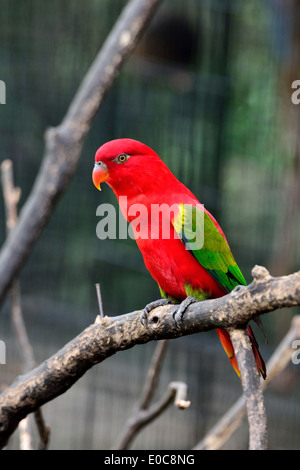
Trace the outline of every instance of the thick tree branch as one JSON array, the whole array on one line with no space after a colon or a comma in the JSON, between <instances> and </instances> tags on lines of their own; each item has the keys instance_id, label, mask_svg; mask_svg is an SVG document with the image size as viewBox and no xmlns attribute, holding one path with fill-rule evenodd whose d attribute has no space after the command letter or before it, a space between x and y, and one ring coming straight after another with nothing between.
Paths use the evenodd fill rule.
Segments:
<instances>
[{"instance_id":1,"label":"thick tree branch","mask_svg":"<svg viewBox=\"0 0 300 470\"><path fill-rule=\"evenodd\" d=\"M55 354L32 371L25 375L20 377L0 396L0 446L4 446L7 439L22 418L42 405L68 390L88 369L119 351L153 340L173 338L217 328L233 328L243 325L256 316L280 308L300 305L300 272L287 276L272 278L264 268L256 267L253 271L255 279L249 286L218 299L208 300L190 305L185 313L184 320L181 328L177 328L172 318L173 306L158 307L150 313L148 324L144 327L140 321L141 310L116 317L106 317L101 321L91 325Z\"/></svg>"},{"instance_id":2,"label":"thick tree branch","mask_svg":"<svg viewBox=\"0 0 300 470\"><path fill-rule=\"evenodd\" d=\"M243 389L246 402L249 427L249 450L267 450L267 421L262 390L260 383L260 380L250 340L245 328L239 328L237 329L230 330L230 335L237 359L241 375Z\"/></svg>"},{"instance_id":3,"label":"thick tree branch","mask_svg":"<svg viewBox=\"0 0 300 470\"><path fill-rule=\"evenodd\" d=\"M46 145L45 152L41 167L31 192L20 214L18 224L3 245L0 255L0 302L2 301L13 279L18 273L31 252L33 246L49 219L58 200L65 190L76 169L84 141L92 120L96 114L121 67L133 50L146 26L155 12L161 0L131 0L124 9L102 48L88 71L61 124L57 127L49 129L46 134Z\"/></svg>"}]
</instances>

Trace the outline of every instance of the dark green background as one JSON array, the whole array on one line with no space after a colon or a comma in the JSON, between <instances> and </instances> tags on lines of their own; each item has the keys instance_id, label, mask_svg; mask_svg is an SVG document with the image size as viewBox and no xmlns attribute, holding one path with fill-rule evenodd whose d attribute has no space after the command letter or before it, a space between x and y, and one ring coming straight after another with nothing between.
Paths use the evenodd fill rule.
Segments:
<instances>
[{"instance_id":1,"label":"dark green background","mask_svg":"<svg viewBox=\"0 0 300 470\"><path fill-rule=\"evenodd\" d=\"M140 308L159 296L157 286L145 268L140 254L133 240L98 240L96 236L96 208L102 202L116 202L113 193L106 185L100 194L92 185L91 174L95 152L105 141L126 136L143 141L157 152L179 179L184 182L217 218L226 234L234 254L247 280L251 281L251 269L256 264L262 264L278 275L290 273L299 268L299 164L293 123L298 111L290 102L292 80L300 78L290 73L298 66L297 42L292 34L293 2L242 0L165 0L137 50L122 70L94 121L86 140L76 174L36 246L21 275L22 301L28 331L38 362L47 358L93 320L98 312L95 283L100 282L105 314L114 315ZM45 130L60 123L83 77L126 2L121 0L53 0L49 2L34 0L0 0L0 79L6 83L6 105L0 105L0 161L10 157L14 162L15 182L22 190L21 207L29 194L43 156ZM113 444L139 396L154 343L121 353L94 368L65 395L45 406L45 413L52 430L50 448L108 448ZM191 448L241 394L241 387L214 332L173 341L170 345L159 388L160 395L171 380L186 380L193 405L183 412L171 408L138 437L133 447L150 449ZM299 448L299 367L291 365L285 373L266 393L271 448ZM0 365L0 386L11 382L20 372L18 352L11 330L8 305L4 304L0 317L0 337L7 345L7 365ZM267 359L288 329L293 310L277 312L263 317L270 345L266 346L261 332L257 333L263 354ZM226 448L247 448L247 421L228 444ZM0 239L5 239L4 208L0 203ZM18 447L15 436L8 445Z\"/></svg>"}]
</instances>

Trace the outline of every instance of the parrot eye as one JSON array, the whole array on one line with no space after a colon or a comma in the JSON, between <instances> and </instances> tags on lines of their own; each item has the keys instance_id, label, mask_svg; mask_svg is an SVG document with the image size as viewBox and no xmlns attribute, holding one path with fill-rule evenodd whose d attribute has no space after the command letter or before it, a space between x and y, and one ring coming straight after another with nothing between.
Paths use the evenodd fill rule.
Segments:
<instances>
[{"instance_id":1,"label":"parrot eye","mask_svg":"<svg viewBox=\"0 0 300 470\"><path fill-rule=\"evenodd\" d=\"M128 155L123 153L123 154L118 155L116 159L117 163L123 163L127 161L129 157Z\"/></svg>"}]
</instances>

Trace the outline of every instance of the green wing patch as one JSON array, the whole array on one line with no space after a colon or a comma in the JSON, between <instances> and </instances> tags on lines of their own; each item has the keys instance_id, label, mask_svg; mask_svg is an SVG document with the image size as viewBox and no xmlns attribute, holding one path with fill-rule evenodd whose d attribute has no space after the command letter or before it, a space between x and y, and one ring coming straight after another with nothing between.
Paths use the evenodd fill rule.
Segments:
<instances>
[{"instance_id":1,"label":"green wing patch","mask_svg":"<svg viewBox=\"0 0 300 470\"><path fill-rule=\"evenodd\" d=\"M159 290L162 298L174 303L178 303L181 302L177 299L176 299L168 294L163 290L159 284L158 283Z\"/></svg>"},{"instance_id":2,"label":"green wing patch","mask_svg":"<svg viewBox=\"0 0 300 470\"><path fill-rule=\"evenodd\" d=\"M224 237L219 231L210 216L200 207L189 205L180 204L178 215L174 218L173 225L177 233L186 247L200 263L228 293L238 285L246 285L246 282L236 262Z\"/></svg>"},{"instance_id":3,"label":"green wing patch","mask_svg":"<svg viewBox=\"0 0 300 470\"><path fill-rule=\"evenodd\" d=\"M201 301L205 300L209 298L209 294L206 293L199 289L193 289L191 285L189 284L185 284L185 291L187 296L191 296Z\"/></svg>"}]
</instances>

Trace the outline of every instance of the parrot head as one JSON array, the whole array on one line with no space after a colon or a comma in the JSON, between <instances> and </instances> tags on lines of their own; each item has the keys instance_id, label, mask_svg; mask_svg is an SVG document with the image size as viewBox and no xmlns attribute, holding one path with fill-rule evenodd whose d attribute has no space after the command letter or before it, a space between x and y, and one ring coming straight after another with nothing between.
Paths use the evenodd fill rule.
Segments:
<instances>
[{"instance_id":1,"label":"parrot head","mask_svg":"<svg viewBox=\"0 0 300 470\"><path fill-rule=\"evenodd\" d=\"M155 165L164 165L156 153L150 148L144 144L135 140L123 138L110 141L101 146L97 151L95 157L95 162L92 176L93 182L97 189L101 190L100 184L105 182L114 189L121 185L128 187L138 183L142 178L145 179L145 175L149 175L149 169L153 170Z\"/></svg>"}]
</instances>

